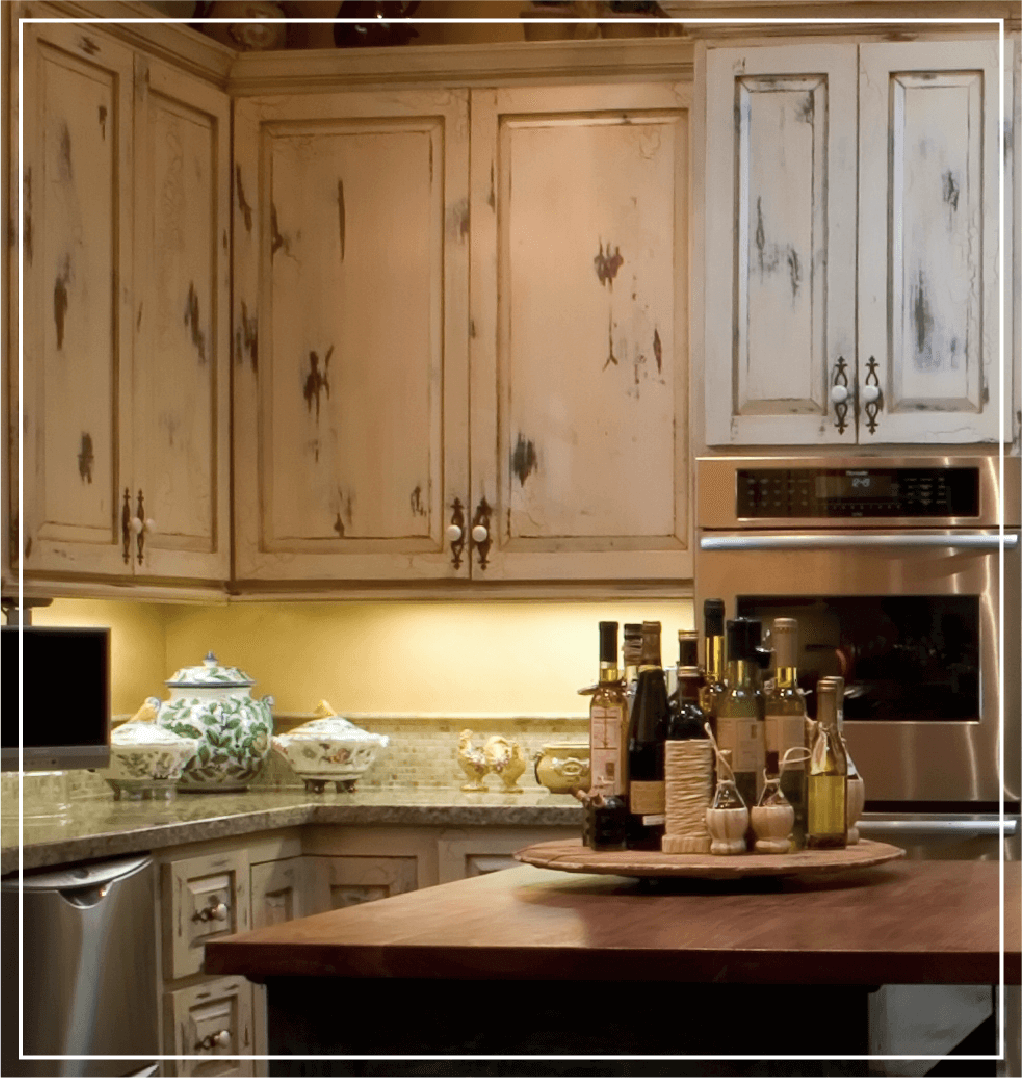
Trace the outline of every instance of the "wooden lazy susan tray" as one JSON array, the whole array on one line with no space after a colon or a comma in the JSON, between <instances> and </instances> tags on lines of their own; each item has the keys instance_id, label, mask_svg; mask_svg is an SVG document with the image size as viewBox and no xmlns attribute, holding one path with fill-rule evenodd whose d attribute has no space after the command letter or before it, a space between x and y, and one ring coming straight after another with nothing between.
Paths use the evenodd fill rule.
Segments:
<instances>
[{"instance_id":1,"label":"wooden lazy susan tray","mask_svg":"<svg viewBox=\"0 0 1022 1078\"><path fill-rule=\"evenodd\" d=\"M761 854L752 853L729 855L694 854L674 854L638 851L595 851L583 846L580 839L540 843L515 852L515 859L538 867L580 873L643 877L681 877L709 879L738 879L744 877L827 874L872 866L903 857L905 850L887 844L861 839L857 844L843 849L802 851L785 854Z\"/></svg>"}]
</instances>

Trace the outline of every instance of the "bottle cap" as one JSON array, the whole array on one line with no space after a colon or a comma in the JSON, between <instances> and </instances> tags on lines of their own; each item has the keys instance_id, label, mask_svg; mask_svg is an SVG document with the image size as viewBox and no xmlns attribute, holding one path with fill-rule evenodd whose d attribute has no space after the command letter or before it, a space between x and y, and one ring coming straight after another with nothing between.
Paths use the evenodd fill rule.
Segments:
<instances>
[{"instance_id":1,"label":"bottle cap","mask_svg":"<svg viewBox=\"0 0 1022 1078\"><path fill-rule=\"evenodd\" d=\"M774 657L774 663L777 668L790 668L796 666L797 644L797 620L790 618L774 618L771 624L770 636Z\"/></svg>"},{"instance_id":2,"label":"bottle cap","mask_svg":"<svg viewBox=\"0 0 1022 1078\"><path fill-rule=\"evenodd\" d=\"M600 663L613 663L616 667L618 652L617 642L618 626L618 621L600 621L599 625L600 643Z\"/></svg>"},{"instance_id":3,"label":"bottle cap","mask_svg":"<svg viewBox=\"0 0 1022 1078\"><path fill-rule=\"evenodd\" d=\"M704 632L707 637L724 636L724 625L725 605L724 600L718 598L704 599Z\"/></svg>"},{"instance_id":4,"label":"bottle cap","mask_svg":"<svg viewBox=\"0 0 1022 1078\"><path fill-rule=\"evenodd\" d=\"M661 648L660 644L661 626L660 621L643 621L641 631L642 635L641 646L640 665L650 665L661 666Z\"/></svg>"},{"instance_id":5,"label":"bottle cap","mask_svg":"<svg viewBox=\"0 0 1022 1078\"><path fill-rule=\"evenodd\" d=\"M679 629L678 634L679 655L678 662L679 672L686 668L695 668L698 673L699 665L699 634L697 630Z\"/></svg>"},{"instance_id":6,"label":"bottle cap","mask_svg":"<svg viewBox=\"0 0 1022 1078\"><path fill-rule=\"evenodd\" d=\"M760 663L760 645L762 637L762 624L758 619L738 618L727 621L727 653L730 661L742 661Z\"/></svg>"}]
</instances>

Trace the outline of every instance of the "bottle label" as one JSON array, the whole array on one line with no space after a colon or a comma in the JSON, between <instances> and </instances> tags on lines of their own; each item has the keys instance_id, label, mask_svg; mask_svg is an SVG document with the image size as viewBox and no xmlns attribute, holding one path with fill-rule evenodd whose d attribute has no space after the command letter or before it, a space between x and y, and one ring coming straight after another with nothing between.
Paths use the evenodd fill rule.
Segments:
<instances>
[{"instance_id":1,"label":"bottle label","mask_svg":"<svg viewBox=\"0 0 1022 1078\"><path fill-rule=\"evenodd\" d=\"M643 826L659 826L665 824L665 814L657 814L653 815L644 815L640 817L640 821Z\"/></svg>"},{"instance_id":2,"label":"bottle label","mask_svg":"<svg viewBox=\"0 0 1022 1078\"><path fill-rule=\"evenodd\" d=\"M767 752L776 752L780 761L788 749L794 747L804 747L805 719L803 715L774 715L766 714L765 719L765 746ZM784 764L785 770L804 770L805 761L795 754Z\"/></svg>"},{"instance_id":3,"label":"bottle label","mask_svg":"<svg viewBox=\"0 0 1022 1078\"><path fill-rule=\"evenodd\" d=\"M590 710L590 769L592 789L596 786L598 779L603 778L608 786L614 793L623 794L624 790L621 768L623 761L623 742L622 738L624 711L622 707L593 705Z\"/></svg>"},{"instance_id":4,"label":"bottle label","mask_svg":"<svg viewBox=\"0 0 1022 1078\"><path fill-rule=\"evenodd\" d=\"M664 780L656 781L633 780L629 787L629 794L630 810L633 815L642 816L662 816L665 812L665 784Z\"/></svg>"},{"instance_id":5,"label":"bottle label","mask_svg":"<svg viewBox=\"0 0 1022 1078\"><path fill-rule=\"evenodd\" d=\"M759 721L752 717L731 717L717 716L717 739L720 749L730 749L732 753L731 765L734 772L753 772L760 775L764 766L765 756L764 743Z\"/></svg>"}]
</instances>

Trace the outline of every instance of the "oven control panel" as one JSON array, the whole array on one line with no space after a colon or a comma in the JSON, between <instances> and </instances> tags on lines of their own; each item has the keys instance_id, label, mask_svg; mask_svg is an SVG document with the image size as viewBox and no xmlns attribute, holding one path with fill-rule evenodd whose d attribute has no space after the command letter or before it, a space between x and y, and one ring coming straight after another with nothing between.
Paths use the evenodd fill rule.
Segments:
<instances>
[{"instance_id":1,"label":"oven control panel","mask_svg":"<svg viewBox=\"0 0 1022 1078\"><path fill-rule=\"evenodd\" d=\"M738 518L828 518L861 517L896 518L902 517L955 518L977 517L979 510L979 473L975 467L873 468L757 468L737 469L736 509Z\"/></svg>"}]
</instances>

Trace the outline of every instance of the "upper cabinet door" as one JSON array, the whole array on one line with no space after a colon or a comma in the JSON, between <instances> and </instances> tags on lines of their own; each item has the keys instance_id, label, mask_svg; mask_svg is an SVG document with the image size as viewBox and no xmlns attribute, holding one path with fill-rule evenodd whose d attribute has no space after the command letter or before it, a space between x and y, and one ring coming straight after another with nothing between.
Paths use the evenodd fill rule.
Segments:
<instances>
[{"instance_id":1,"label":"upper cabinet door","mask_svg":"<svg viewBox=\"0 0 1022 1078\"><path fill-rule=\"evenodd\" d=\"M854 405L856 208L856 46L807 44L796 47L710 49L707 56L706 108L707 114L705 246L705 399L707 444L855 443Z\"/></svg>"},{"instance_id":2,"label":"upper cabinet door","mask_svg":"<svg viewBox=\"0 0 1022 1078\"><path fill-rule=\"evenodd\" d=\"M359 581L468 577L467 546L452 549L447 532L453 517L464 527L468 485L467 435L468 269L468 92L416 91L273 96L240 101L235 112L235 371L236 576L240 579Z\"/></svg>"},{"instance_id":3,"label":"upper cabinet door","mask_svg":"<svg viewBox=\"0 0 1022 1078\"><path fill-rule=\"evenodd\" d=\"M130 464L131 418L120 409L131 393L131 164L132 52L89 28L76 25L29 25L25 27L23 115L25 156L22 164L24 280L23 339L25 419L21 432L25 491L23 564L27 573L127 573L121 530L121 497ZM16 370L9 408L13 432L18 432Z\"/></svg>"},{"instance_id":4,"label":"upper cabinet door","mask_svg":"<svg viewBox=\"0 0 1022 1078\"><path fill-rule=\"evenodd\" d=\"M922 442L997 441L1002 410L999 406L1000 172L1001 147L998 45L994 42L868 44L861 46L859 324L860 442ZM1006 359L1005 440L1010 440L1010 363ZM1010 301L1006 308L1005 351L1011 356ZM1005 192L1005 235L1010 236L1011 197ZM1010 115L1012 67L1006 64L1006 100ZM1003 268L1010 272L1010 243Z\"/></svg>"},{"instance_id":5,"label":"upper cabinet door","mask_svg":"<svg viewBox=\"0 0 1022 1078\"><path fill-rule=\"evenodd\" d=\"M688 126L690 87L665 82L603 86L513 89L472 92L472 420L472 522L487 529L474 535L472 579L671 579L692 575L688 534L687 303Z\"/></svg>"},{"instance_id":6,"label":"upper cabinet door","mask_svg":"<svg viewBox=\"0 0 1022 1078\"><path fill-rule=\"evenodd\" d=\"M141 561L136 540L133 560L139 573L223 580L230 574L229 484L230 223L230 107L227 95L156 62L137 57L135 143L136 158L135 259L135 387L132 408L136 447L133 488L128 492L132 511L143 521Z\"/></svg>"}]
</instances>

